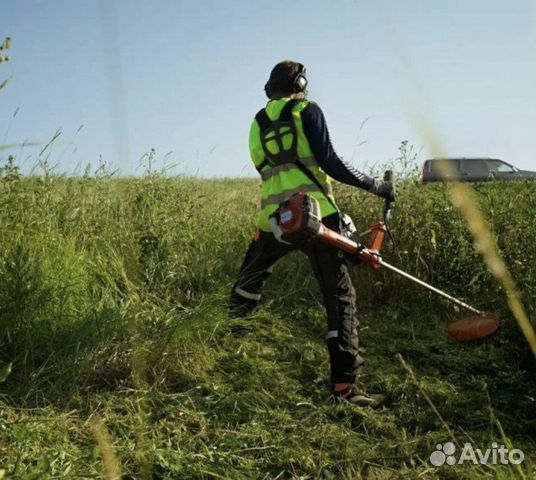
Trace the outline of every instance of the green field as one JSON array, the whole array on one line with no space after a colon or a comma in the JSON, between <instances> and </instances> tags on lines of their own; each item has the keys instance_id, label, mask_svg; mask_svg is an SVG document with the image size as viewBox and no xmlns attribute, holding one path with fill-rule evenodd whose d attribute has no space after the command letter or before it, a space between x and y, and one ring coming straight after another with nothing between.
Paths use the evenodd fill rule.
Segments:
<instances>
[{"instance_id":1,"label":"green field","mask_svg":"<svg viewBox=\"0 0 536 480\"><path fill-rule=\"evenodd\" d=\"M387 407L375 410L328 403L328 365L324 342L325 322L319 293L306 258L296 254L282 260L268 283L262 308L250 319L255 332L242 340L228 334L237 321L227 315L227 297L253 230L260 182L243 179L206 180L152 176L140 179L39 177L22 178L10 169L0 179L0 365L12 364L12 370L0 387L0 465L7 479L108 478L102 456L116 454L124 479L382 479L533 478L536 459L536 388L533 356L507 308L505 295L473 249L473 240L443 185L423 185L408 179L402 186L392 227L400 249L389 261L482 309L498 313L504 324L498 336L479 344L461 345L446 337L446 325L464 315L429 293L385 271L375 273L363 266L353 269L366 368L363 384L369 390L387 395ZM536 294L535 187L531 182L477 184L476 195L534 323ZM459 446L467 442L486 450L494 442L525 451L523 465L464 465L433 467L428 460L436 445L451 440L447 425ZM381 214L382 201L366 193L345 187L336 190L340 205L352 216L361 231ZM111 441L99 449L94 425L103 422ZM413 380L395 357L399 352L412 367L418 380ZM437 408L441 419L423 396L423 391Z\"/></svg>"}]
</instances>

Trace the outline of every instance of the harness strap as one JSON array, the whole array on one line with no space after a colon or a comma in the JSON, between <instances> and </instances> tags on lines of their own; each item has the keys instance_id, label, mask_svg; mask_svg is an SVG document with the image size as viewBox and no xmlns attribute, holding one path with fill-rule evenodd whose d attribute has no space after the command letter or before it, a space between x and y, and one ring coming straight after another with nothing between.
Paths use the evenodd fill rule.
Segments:
<instances>
[{"instance_id":1,"label":"harness strap","mask_svg":"<svg viewBox=\"0 0 536 480\"><path fill-rule=\"evenodd\" d=\"M298 157L295 161L296 165L300 170L304 174L317 186L324 196L335 210L338 211L340 210L338 208L330 197L328 193L325 188L308 168L301 162Z\"/></svg>"},{"instance_id":2,"label":"harness strap","mask_svg":"<svg viewBox=\"0 0 536 480\"><path fill-rule=\"evenodd\" d=\"M270 163L266 157L261 164L255 167L259 174L261 173L264 168L265 167L269 165L270 165Z\"/></svg>"},{"instance_id":3,"label":"harness strap","mask_svg":"<svg viewBox=\"0 0 536 480\"><path fill-rule=\"evenodd\" d=\"M265 130L270 127L273 122L270 119L266 111L267 110L263 108L256 114L255 118L258 124L259 124L260 130L261 132Z\"/></svg>"},{"instance_id":4,"label":"harness strap","mask_svg":"<svg viewBox=\"0 0 536 480\"><path fill-rule=\"evenodd\" d=\"M256 115L255 118L262 132L269 128L273 123L280 122L288 122L294 128L294 122L292 118L292 111L294 107L298 102L296 99L291 99L284 106L277 120L273 121L269 118L265 108L261 109ZM333 208L338 212L338 208L329 196L325 188L314 175L300 160L296 153L296 156L293 162L308 179L313 182L324 195ZM259 166L255 167L260 174L264 167L271 165L271 164L267 156ZM282 141L280 136L276 136L275 140L277 141L280 151L283 150ZM297 143L297 135L294 130L294 142ZM297 145L293 145L293 149L295 149Z\"/></svg>"},{"instance_id":5,"label":"harness strap","mask_svg":"<svg viewBox=\"0 0 536 480\"><path fill-rule=\"evenodd\" d=\"M261 132L265 130L271 126L272 122L268 116L266 111L263 107L256 115L255 118L260 128ZM261 164L255 167L259 173L267 166L270 165L269 159L265 157Z\"/></svg>"},{"instance_id":6,"label":"harness strap","mask_svg":"<svg viewBox=\"0 0 536 480\"><path fill-rule=\"evenodd\" d=\"M268 115L265 108L261 109L256 115L255 118L260 128L261 132L265 130L270 127L274 123L280 121L286 122L291 121L292 117L292 111L295 105L298 103L296 99L290 99L285 105L281 111L278 119L274 121L271 120Z\"/></svg>"},{"instance_id":7,"label":"harness strap","mask_svg":"<svg viewBox=\"0 0 536 480\"><path fill-rule=\"evenodd\" d=\"M292 120L292 111L295 105L298 103L296 99L291 99L286 103L281 112L278 121L289 122Z\"/></svg>"},{"instance_id":8,"label":"harness strap","mask_svg":"<svg viewBox=\"0 0 536 480\"><path fill-rule=\"evenodd\" d=\"M265 108L261 109L256 115L255 118L259 126L261 133L265 131L275 123L280 122L287 122L293 124L292 119L292 111L295 105L298 103L296 99L290 99L284 106L277 120L273 121L269 118ZM259 173L267 166L272 165L267 155L264 160L256 168ZM276 135L274 139L277 143L280 151L283 151L282 139L280 135ZM291 149L295 149L297 141L297 136L295 131L293 135L294 139L294 144ZM262 149L265 149L264 144Z\"/></svg>"}]
</instances>

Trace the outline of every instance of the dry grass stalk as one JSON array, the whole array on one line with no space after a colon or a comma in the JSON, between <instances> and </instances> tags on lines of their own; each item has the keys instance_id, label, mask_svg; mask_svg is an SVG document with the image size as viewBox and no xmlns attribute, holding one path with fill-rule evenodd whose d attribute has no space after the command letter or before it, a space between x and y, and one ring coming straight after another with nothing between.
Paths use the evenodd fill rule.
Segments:
<instances>
[{"instance_id":1,"label":"dry grass stalk","mask_svg":"<svg viewBox=\"0 0 536 480\"><path fill-rule=\"evenodd\" d=\"M106 478L109 480L120 480L121 476L121 471L119 463L114 451L111 438L103 422L100 418L95 418L91 420L90 425L96 440L103 459L106 473Z\"/></svg>"}]
</instances>

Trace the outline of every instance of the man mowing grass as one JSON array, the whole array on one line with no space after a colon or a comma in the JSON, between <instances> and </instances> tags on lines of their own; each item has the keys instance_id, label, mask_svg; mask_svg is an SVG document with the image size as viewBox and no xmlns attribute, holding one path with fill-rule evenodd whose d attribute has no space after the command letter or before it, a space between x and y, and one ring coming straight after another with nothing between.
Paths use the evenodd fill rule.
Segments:
<instances>
[{"instance_id":1,"label":"man mowing grass","mask_svg":"<svg viewBox=\"0 0 536 480\"><path fill-rule=\"evenodd\" d=\"M370 177L356 170L338 157L332 146L324 116L319 106L307 99L307 80L304 65L291 61L283 61L274 66L264 90L269 100L266 106L257 113L251 127L249 139L251 158L262 179L261 209L258 216L256 234L247 251L237 281L232 289L230 303L233 314L247 316L259 305L263 286L277 261L297 247L307 255L322 292L328 323L327 342L331 368L331 392L334 399L362 406L377 406L381 401L381 396L367 394L357 388L356 381L364 361L358 352L358 322L355 305L355 292L349 275L347 261L337 249L327 244L309 243L298 246L279 242L272 233L270 218L280 204L299 192L306 192L319 201L323 224L336 231L341 231L341 214L332 192L331 179L371 192L391 201L395 200L395 189L392 183ZM249 329L242 326L236 333L245 334Z\"/></svg>"}]
</instances>

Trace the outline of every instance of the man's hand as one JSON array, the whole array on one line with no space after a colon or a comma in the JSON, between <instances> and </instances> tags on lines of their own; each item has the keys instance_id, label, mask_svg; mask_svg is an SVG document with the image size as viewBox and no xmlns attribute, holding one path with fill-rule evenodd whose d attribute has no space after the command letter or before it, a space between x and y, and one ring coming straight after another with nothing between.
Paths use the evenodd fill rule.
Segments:
<instances>
[{"instance_id":1,"label":"man's hand","mask_svg":"<svg viewBox=\"0 0 536 480\"><path fill-rule=\"evenodd\" d=\"M386 199L390 202L394 202L396 198L396 187L394 182L390 181L386 181L378 178L374 178L374 182L369 191L381 197Z\"/></svg>"}]
</instances>

